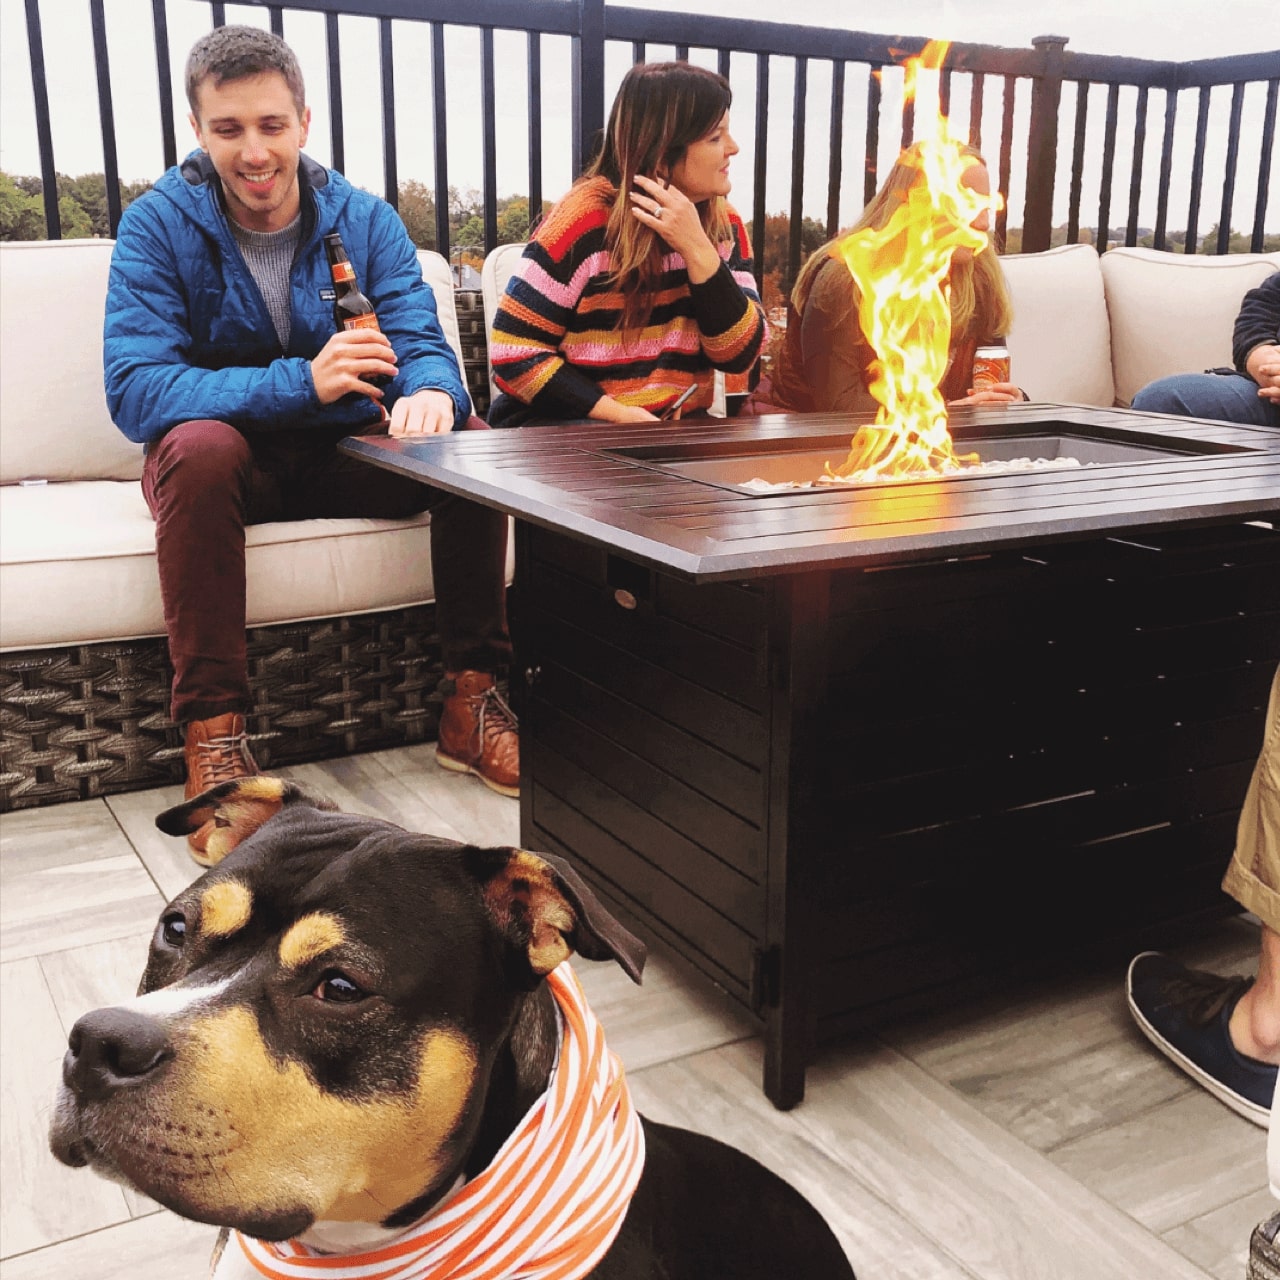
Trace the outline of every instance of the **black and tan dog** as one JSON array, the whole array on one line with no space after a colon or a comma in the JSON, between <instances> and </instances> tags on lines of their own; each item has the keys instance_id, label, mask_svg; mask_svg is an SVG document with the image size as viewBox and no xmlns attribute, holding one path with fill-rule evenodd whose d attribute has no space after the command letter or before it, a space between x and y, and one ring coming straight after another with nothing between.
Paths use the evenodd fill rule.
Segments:
<instances>
[{"instance_id":1,"label":"black and tan dog","mask_svg":"<svg viewBox=\"0 0 1280 1280\"><path fill-rule=\"evenodd\" d=\"M217 1278L335 1275L335 1252L357 1277L592 1277L605 1280L852 1280L853 1272L823 1218L794 1189L752 1159L707 1137L634 1117L615 1063L555 967L571 953L616 961L638 982L645 951L562 861L511 849L470 847L335 810L289 783L262 777L224 785L157 818L161 830L180 836L213 819L217 864L163 910L136 1000L84 1015L71 1031L50 1143L57 1158L122 1179L183 1216L232 1229L214 1264ZM478 1225L471 1218L482 1209L495 1220Z\"/></svg>"}]
</instances>

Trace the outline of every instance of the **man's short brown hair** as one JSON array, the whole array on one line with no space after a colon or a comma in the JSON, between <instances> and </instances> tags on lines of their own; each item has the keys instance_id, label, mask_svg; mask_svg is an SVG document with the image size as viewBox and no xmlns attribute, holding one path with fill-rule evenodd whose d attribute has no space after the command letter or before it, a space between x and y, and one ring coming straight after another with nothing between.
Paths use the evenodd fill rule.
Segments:
<instances>
[{"instance_id":1,"label":"man's short brown hair","mask_svg":"<svg viewBox=\"0 0 1280 1280\"><path fill-rule=\"evenodd\" d=\"M266 30L245 25L232 25L216 28L196 42L188 56L185 75L187 97L193 113L199 120L198 91L205 80L212 77L215 87L268 72L277 71L284 77L300 117L305 113L305 90L301 70L294 52L281 38Z\"/></svg>"}]
</instances>

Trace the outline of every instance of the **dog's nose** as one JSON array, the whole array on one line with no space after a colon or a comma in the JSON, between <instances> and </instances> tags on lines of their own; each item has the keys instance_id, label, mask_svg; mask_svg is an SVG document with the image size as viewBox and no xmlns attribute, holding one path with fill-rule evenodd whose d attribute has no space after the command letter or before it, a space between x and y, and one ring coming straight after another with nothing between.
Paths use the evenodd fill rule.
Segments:
<instances>
[{"instance_id":1,"label":"dog's nose","mask_svg":"<svg viewBox=\"0 0 1280 1280\"><path fill-rule=\"evenodd\" d=\"M166 1029L153 1018L119 1007L95 1010L81 1017L73 1027L68 1038L69 1047L63 1061L63 1079L68 1088L84 1100L101 1100L117 1089L136 1083L153 1071L169 1056Z\"/></svg>"}]
</instances>

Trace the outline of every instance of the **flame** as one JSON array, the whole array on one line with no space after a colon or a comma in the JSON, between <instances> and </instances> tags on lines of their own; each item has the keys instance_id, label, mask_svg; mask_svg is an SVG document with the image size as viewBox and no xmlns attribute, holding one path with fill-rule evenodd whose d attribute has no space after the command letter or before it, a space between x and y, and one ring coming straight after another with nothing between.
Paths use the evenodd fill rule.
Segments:
<instances>
[{"instance_id":1,"label":"flame","mask_svg":"<svg viewBox=\"0 0 1280 1280\"><path fill-rule=\"evenodd\" d=\"M883 229L861 229L850 234L834 248L853 276L859 295L858 317L863 334L877 357L871 367L870 391L880 406L874 424L857 430L847 461L832 474L866 481L923 472L939 473L976 460L954 454L945 405L939 387L947 370L951 333L950 293L947 281L954 253L962 249L976 253L988 248L988 236L972 224L1000 201L964 186L961 176L976 163L963 149L968 141L954 136L936 101L937 75L920 76L940 70L950 42L930 42L919 56L905 62L904 102L916 99L917 132L926 135L901 157L918 175ZM933 89L934 115L922 111L923 91Z\"/></svg>"}]
</instances>

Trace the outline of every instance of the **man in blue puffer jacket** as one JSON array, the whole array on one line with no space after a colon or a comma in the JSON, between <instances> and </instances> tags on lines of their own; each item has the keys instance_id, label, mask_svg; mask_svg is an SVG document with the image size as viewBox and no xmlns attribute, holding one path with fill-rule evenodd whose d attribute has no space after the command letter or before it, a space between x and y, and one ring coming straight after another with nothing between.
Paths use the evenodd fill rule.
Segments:
<instances>
[{"instance_id":1,"label":"man in blue puffer jacket","mask_svg":"<svg viewBox=\"0 0 1280 1280\"><path fill-rule=\"evenodd\" d=\"M340 454L336 446L347 435L378 429L403 437L449 431L469 418L469 399L406 230L392 207L302 155L310 119L297 60L281 39L255 27L222 27L199 40L188 58L186 82L200 148L125 210L112 260L104 340L106 391L113 419L128 437L147 446L142 488L156 520L157 555L174 678L170 715L186 727L187 796L256 770L245 739L244 713L250 708L245 633L245 524L327 517L404 517L430 507L432 564L446 677L437 757L446 767L475 774L498 792L518 794L518 740L515 723L493 680L511 655L504 610L505 516ZM334 332L333 283L321 236L339 232L363 291L373 303L380 327ZM191 837L192 856L203 863L207 831Z\"/></svg>"}]
</instances>

